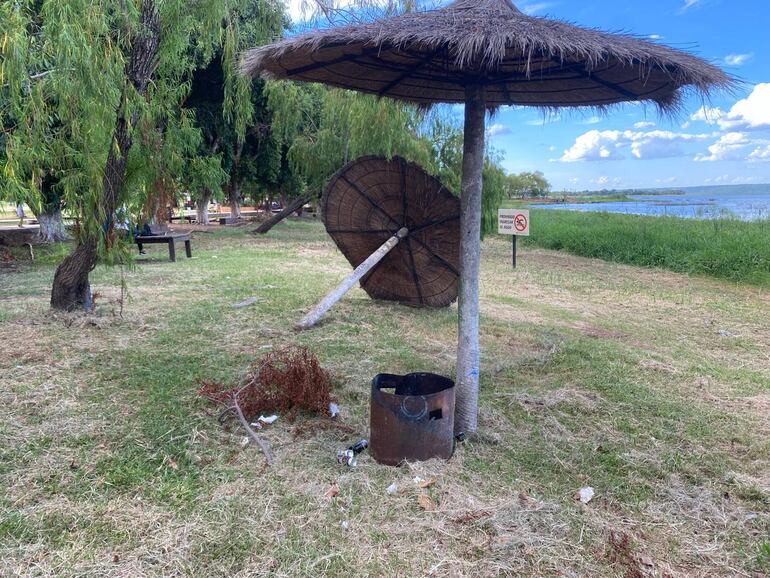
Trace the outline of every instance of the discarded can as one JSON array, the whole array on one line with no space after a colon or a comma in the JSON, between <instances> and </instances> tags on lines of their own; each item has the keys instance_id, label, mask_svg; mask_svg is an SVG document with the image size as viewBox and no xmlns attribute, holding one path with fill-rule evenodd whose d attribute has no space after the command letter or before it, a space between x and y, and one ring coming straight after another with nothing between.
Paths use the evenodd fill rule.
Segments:
<instances>
[{"instance_id":1,"label":"discarded can","mask_svg":"<svg viewBox=\"0 0 770 578\"><path fill-rule=\"evenodd\" d=\"M339 450L337 453L337 462L340 464L345 464L349 467L355 467L357 464L357 455L366 450L369 446L369 441L364 439L352 445L346 450Z\"/></svg>"},{"instance_id":2,"label":"discarded can","mask_svg":"<svg viewBox=\"0 0 770 578\"><path fill-rule=\"evenodd\" d=\"M346 465L351 468L357 466L357 459L356 454L353 450L347 449L349 450L339 450L337 454L337 462L342 465Z\"/></svg>"},{"instance_id":3,"label":"discarded can","mask_svg":"<svg viewBox=\"0 0 770 578\"><path fill-rule=\"evenodd\" d=\"M369 447L369 442L364 439L349 447L348 449L352 451L356 454L360 453Z\"/></svg>"}]
</instances>

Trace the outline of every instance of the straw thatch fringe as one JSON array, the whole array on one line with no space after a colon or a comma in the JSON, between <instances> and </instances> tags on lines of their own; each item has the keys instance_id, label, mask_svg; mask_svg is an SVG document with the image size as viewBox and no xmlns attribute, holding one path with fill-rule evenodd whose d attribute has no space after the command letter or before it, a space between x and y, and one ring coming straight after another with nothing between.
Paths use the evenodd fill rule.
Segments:
<instances>
[{"instance_id":1,"label":"straw thatch fringe","mask_svg":"<svg viewBox=\"0 0 770 578\"><path fill-rule=\"evenodd\" d=\"M523 15L509 0L459 0L439 10L411 13L367 23L315 31L246 52L242 62L242 73L323 83L422 104L464 101L464 85L485 83L489 107L509 104L550 108L591 106L602 109L624 101L652 102L663 112L675 112L688 88L705 99L713 90L731 90L736 80L717 67L694 55L627 34L612 34L559 21Z\"/></svg>"}]
</instances>

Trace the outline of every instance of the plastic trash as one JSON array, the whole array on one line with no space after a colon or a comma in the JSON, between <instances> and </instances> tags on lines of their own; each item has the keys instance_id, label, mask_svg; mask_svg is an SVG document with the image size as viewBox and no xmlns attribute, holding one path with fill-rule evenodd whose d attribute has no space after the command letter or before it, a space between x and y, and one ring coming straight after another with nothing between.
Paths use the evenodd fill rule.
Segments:
<instances>
[{"instance_id":1,"label":"plastic trash","mask_svg":"<svg viewBox=\"0 0 770 578\"><path fill-rule=\"evenodd\" d=\"M348 448L348 449L353 451L355 454L359 454L369 447L369 443L367 439L363 439Z\"/></svg>"},{"instance_id":2,"label":"plastic trash","mask_svg":"<svg viewBox=\"0 0 770 578\"><path fill-rule=\"evenodd\" d=\"M251 297L238 303L233 304L231 307L235 309L239 309L248 307L255 304L259 302L259 298L255 297Z\"/></svg>"},{"instance_id":3,"label":"plastic trash","mask_svg":"<svg viewBox=\"0 0 770 578\"><path fill-rule=\"evenodd\" d=\"M357 464L357 455L359 454L369 447L369 441L364 439L344 450L339 450L337 453L337 462L340 464L345 464L349 467L355 467Z\"/></svg>"},{"instance_id":4,"label":"plastic trash","mask_svg":"<svg viewBox=\"0 0 770 578\"><path fill-rule=\"evenodd\" d=\"M591 487L584 487L577 492L576 498L584 504L588 504L595 496L595 490Z\"/></svg>"},{"instance_id":5,"label":"plastic trash","mask_svg":"<svg viewBox=\"0 0 770 578\"><path fill-rule=\"evenodd\" d=\"M349 449L347 450L339 450L337 453L337 462L342 465L346 465L351 468L355 467L357 464L357 460L356 453Z\"/></svg>"}]
</instances>

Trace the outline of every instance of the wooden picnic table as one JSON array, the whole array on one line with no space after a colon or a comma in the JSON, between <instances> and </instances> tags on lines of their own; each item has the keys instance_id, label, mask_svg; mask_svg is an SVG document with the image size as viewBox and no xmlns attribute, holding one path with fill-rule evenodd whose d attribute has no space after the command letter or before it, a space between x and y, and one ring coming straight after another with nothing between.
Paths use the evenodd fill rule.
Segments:
<instances>
[{"instance_id":1,"label":"wooden picnic table","mask_svg":"<svg viewBox=\"0 0 770 578\"><path fill-rule=\"evenodd\" d=\"M183 241L185 245L186 257L192 258L191 243L191 235L188 233L173 233L162 235L139 235L134 238L140 252L143 250L143 245L148 244L167 244L169 251L169 258L171 262L176 262L175 242Z\"/></svg>"}]
</instances>

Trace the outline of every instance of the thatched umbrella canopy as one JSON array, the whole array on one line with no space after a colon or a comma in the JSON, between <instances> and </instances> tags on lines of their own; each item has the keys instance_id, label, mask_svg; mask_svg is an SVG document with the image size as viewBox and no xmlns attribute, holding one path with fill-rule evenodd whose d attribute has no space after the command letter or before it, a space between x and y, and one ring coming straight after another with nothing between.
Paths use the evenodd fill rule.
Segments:
<instances>
[{"instance_id":1,"label":"thatched umbrella canopy","mask_svg":"<svg viewBox=\"0 0 770 578\"><path fill-rule=\"evenodd\" d=\"M246 52L242 67L246 74L321 83L425 105L436 103L465 103L465 134L461 207L461 279L457 373L456 431L474 432L476 428L479 364L478 325L478 279L480 252L481 193L486 110L503 105L522 105L549 108L572 107L594 107L602 109L626 101L651 102L663 112L675 111L688 89L704 97L712 90L729 88L733 80L721 70L696 56L628 35L606 33L553 20L524 15L508 0L456 0L446 7L431 11L411 13L367 23L315 31Z\"/></svg>"}]
</instances>

